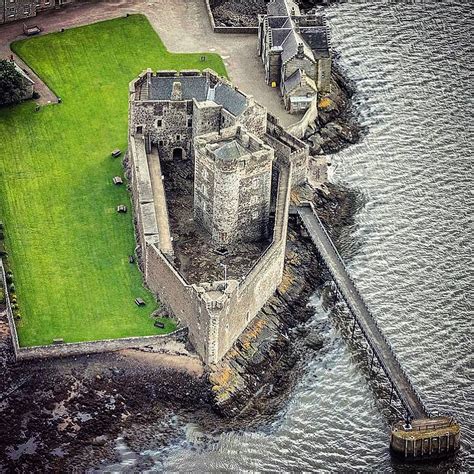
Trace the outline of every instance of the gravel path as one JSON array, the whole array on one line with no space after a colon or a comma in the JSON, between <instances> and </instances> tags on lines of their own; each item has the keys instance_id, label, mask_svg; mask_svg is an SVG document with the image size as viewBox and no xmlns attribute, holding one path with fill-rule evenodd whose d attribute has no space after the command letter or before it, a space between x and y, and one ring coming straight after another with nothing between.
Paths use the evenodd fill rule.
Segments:
<instances>
[{"instance_id":1,"label":"gravel path","mask_svg":"<svg viewBox=\"0 0 474 474\"><path fill-rule=\"evenodd\" d=\"M122 16L128 13L140 13L146 16L169 50L175 52L192 52L209 51L218 53L222 56L231 79L235 85L253 96L273 114L281 119L283 127L297 121L298 117L291 116L285 111L278 92L265 84L263 66L256 52L257 46L256 36L247 34L237 35L216 34L212 31L204 0L125 0L112 1L92 3L81 3L64 8L43 13L32 19L27 23L39 25L43 30L42 34L101 21ZM12 24L2 25L0 29L0 57L9 57L11 53L10 46L11 42L23 38L21 21ZM20 63L38 84L38 90L42 96L41 103L56 102L54 95L25 64Z\"/></svg>"}]
</instances>

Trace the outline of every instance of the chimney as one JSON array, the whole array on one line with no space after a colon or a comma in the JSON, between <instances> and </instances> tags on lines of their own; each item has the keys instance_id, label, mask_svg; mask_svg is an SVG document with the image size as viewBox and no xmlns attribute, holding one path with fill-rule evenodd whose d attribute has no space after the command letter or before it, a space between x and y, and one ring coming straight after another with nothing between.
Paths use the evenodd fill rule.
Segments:
<instances>
[{"instance_id":1,"label":"chimney","mask_svg":"<svg viewBox=\"0 0 474 474\"><path fill-rule=\"evenodd\" d=\"M176 82L178 81L174 82L173 83L171 96L171 100L179 101L182 100L182 86L181 82Z\"/></svg>"},{"instance_id":2,"label":"chimney","mask_svg":"<svg viewBox=\"0 0 474 474\"><path fill-rule=\"evenodd\" d=\"M303 43L298 43L297 53L297 57L299 58L303 58L304 56L304 47Z\"/></svg>"}]
</instances>

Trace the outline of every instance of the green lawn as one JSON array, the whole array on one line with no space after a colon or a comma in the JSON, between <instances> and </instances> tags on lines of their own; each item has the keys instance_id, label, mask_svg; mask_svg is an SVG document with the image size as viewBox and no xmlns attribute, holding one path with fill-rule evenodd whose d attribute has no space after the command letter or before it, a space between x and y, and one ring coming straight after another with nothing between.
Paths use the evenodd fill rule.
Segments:
<instances>
[{"instance_id":1,"label":"green lawn","mask_svg":"<svg viewBox=\"0 0 474 474\"><path fill-rule=\"evenodd\" d=\"M143 15L128 17L17 42L13 48L49 85L63 100L63 104L44 107L37 113L33 102L0 109L0 221L4 221L9 265L13 272L21 317L18 326L20 345L25 346L51 343L53 338L63 338L67 342L156 334L172 330L175 324L168 320L164 331L154 328L150 314L157 306L152 295L143 287L140 271L127 260L135 246L131 213L117 215L115 206L124 202L130 209L130 199L125 186L117 187L112 184L112 176L123 174L120 159L111 159L110 152L114 148L127 149L127 133L128 83L144 69L200 69L210 67L225 75L223 63L218 55L206 54L207 61L201 62L201 54L170 54ZM148 304L139 309L134 303L135 297L142 297Z\"/></svg>"}]
</instances>

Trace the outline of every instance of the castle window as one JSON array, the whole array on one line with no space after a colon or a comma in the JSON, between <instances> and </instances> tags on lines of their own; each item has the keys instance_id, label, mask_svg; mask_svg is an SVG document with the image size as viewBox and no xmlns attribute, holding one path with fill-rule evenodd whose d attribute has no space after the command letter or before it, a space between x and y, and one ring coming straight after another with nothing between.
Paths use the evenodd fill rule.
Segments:
<instances>
[{"instance_id":1,"label":"castle window","mask_svg":"<svg viewBox=\"0 0 474 474\"><path fill-rule=\"evenodd\" d=\"M179 141L181 140L181 135L177 134L179 135L176 135L176 140Z\"/></svg>"},{"instance_id":2,"label":"castle window","mask_svg":"<svg viewBox=\"0 0 474 474\"><path fill-rule=\"evenodd\" d=\"M136 129L136 133L138 134L142 134L143 132L143 127L141 126L137 126Z\"/></svg>"},{"instance_id":3,"label":"castle window","mask_svg":"<svg viewBox=\"0 0 474 474\"><path fill-rule=\"evenodd\" d=\"M252 220L257 220L259 216L259 215L258 211L253 211L252 214Z\"/></svg>"},{"instance_id":4,"label":"castle window","mask_svg":"<svg viewBox=\"0 0 474 474\"><path fill-rule=\"evenodd\" d=\"M257 189L259 184L259 178L253 178L252 183L252 187L255 189Z\"/></svg>"},{"instance_id":5,"label":"castle window","mask_svg":"<svg viewBox=\"0 0 474 474\"><path fill-rule=\"evenodd\" d=\"M188 127L192 127L192 118L188 118L187 123L187 125Z\"/></svg>"},{"instance_id":6,"label":"castle window","mask_svg":"<svg viewBox=\"0 0 474 474\"><path fill-rule=\"evenodd\" d=\"M164 141L162 140L160 140L158 144L160 145L158 146L164 146Z\"/></svg>"},{"instance_id":7,"label":"castle window","mask_svg":"<svg viewBox=\"0 0 474 474\"><path fill-rule=\"evenodd\" d=\"M157 127L162 127L162 119L158 119L157 122Z\"/></svg>"}]
</instances>

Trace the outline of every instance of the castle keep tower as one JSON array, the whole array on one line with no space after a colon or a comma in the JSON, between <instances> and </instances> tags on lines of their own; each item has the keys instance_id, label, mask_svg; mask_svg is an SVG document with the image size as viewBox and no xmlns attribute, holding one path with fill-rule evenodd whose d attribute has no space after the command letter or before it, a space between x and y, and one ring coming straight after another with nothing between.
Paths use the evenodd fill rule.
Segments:
<instances>
[{"instance_id":1,"label":"castle keep tower","mask_svg":"<svg viewBox=\"0 0 474 474\"><path fill-rule=\"evenodd\" d=\"M195 139L194 218L208 230L215 242L226 244L241 241L247 242L259 240L268 236L268 229L271 194L272 164L275 152L254 135L244 131L239 127L232 127L221 132L202 135Z\"/></svg>"}]
</instances>

